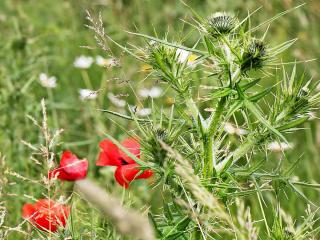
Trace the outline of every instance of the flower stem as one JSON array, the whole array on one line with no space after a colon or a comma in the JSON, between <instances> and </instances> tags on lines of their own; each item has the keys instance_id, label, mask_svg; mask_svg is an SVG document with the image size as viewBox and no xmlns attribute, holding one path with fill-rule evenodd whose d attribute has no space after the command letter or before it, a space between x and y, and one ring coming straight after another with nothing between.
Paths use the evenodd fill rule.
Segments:
<instances>
[{"instance_id":1,"label":"flower stem","mask_svg":"<svg viewBox=\"0 0 320 240\"><path fill-rule=\"evenodd\" d=\"M208 131L208 134L210 137L214 135L214 134L217 129L218 125L220 121L221 116L223 112L224 107L226 103L227 98L226 97L222 97L219 102L216 110L214 114L213 118L210 123Z\"/></svg>"},{"instance_id":2,"label":"flower stem","mask_svg":"<svg viewBox=\"0 0 320 240\"><path fill-rule=\"evenodd\" d=\"M203 174L206 177L211 177L213 174L215 170L215 166L216 164L215 160L213 156L213 141L216 129L218 128L218 125L220 121L221 116L223 112L224 107L226 103L226 97L222 97L224 98L221 98L218 104L217 108L211 121L208 129L205 134L203 138L204 151L205 157L204 163Z\"/></svg>"},{"instance_id":3,"label":"flower stem","mask_svg":"<svg viewBox=\"0 0 320 240\"><path fill-rule=\"evenodd\" d=\"M185 97L185 103L187 107L190 111L195 121L196 121L198 117L199 111L193 99L189 96L187 97Z\"/></svg>"}]
</instances>

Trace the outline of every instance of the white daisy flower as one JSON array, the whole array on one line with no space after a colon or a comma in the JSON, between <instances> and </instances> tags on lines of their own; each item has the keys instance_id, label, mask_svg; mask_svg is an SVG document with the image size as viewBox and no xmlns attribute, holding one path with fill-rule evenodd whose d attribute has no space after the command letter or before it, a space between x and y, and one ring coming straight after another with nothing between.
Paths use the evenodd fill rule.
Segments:
<instances>
[{"instance_id":1,"label":"white daisy flower","mask_svg":"<svg viewBox=\"0 0 320 240\"><path fill-rule=\"evenodd\" d=\"M151 108L141 108L143 109L139 109L136 113L137 115L142 117L149 116L152 112Z\"/></svg>"},{"instance_id":2,"label":"white daisy flower","mask_svg":"<svg viewBox=\"0 0 320 240\"><path fill-rule=\"evenodd\" d=\"M138 91L138 93L139 95L144 98L150 97L152 98L156 98L160 97L163 91L162 92L162 88L154 86L155 87L149 88L151 89L143 88Z\"/></svg>"},{"instance_id":3,"label":"white daisy flower","mask_svg":"<svg viewBox=\"0 0 320 240\"><path fill-rule=\"evenodd\" d=\"M118 107L125 107L126 103L126 101L121 99L120 99L111 92L110 91L107 95L107 96L111 103Z\"/></svg>"},{"instance_id":4,"label":"white daisy flower","mask_svg":"<svg viewBox=\"0 0 320 240\"><path fill-rule=\"evenodd\" d=\"M176 51L176 53L178 56L178 62L181 63L185 63L187 60L187 65L190 66L195 66L197 57L196 55L190 52L183 49L178 48Z\"/></svg>"},{"instance_id":5,"label":"white daisy flower","mask_svg":"<svg viewBox=\"0 0 320 240\"><path fill-rule=\"evenodd\" d=\"M57 85L57 80L55 76L47 76L47 74L43 73L42 72L39 76L40 83L43 87L48 88L55 88Z\"/></svg>"},{"instance_id":6,"label":"white daisy flower","mask_svg":"<svg viewBox=\"0 0 320 240\"><path fill-rule=\"evenodd\" d=\"M96 59L96 64L103 67L112 67L117 66L119 65L119 61L118 60L114 58L110 58L106 59L101 56L97 56Z\"/></svg>"},{"instance_id":7,"label":"white daisy flower","mask_svg":"<svg viewBox=\"0 0 320 240\"><path fill-rule=\"evenodd\" d=\"M74 62L74 64L73 62L74 67L83 69L87 69L90 68L94 60L92 57L88 56L80 55L82 56L77 57Z\"/></svg>"},{"instance_id":8,"label":"white daisy flower","mask_svg":"<svg viewBox=\"0 0 320 240\"><path fill-rule=\"evenodd\" d=\"M95 61L97 65L102 66L104 66L105 58L101 57L103 56L98 55L98 57L97 55Z\"/></svg>"},{"instance_id":9,"label":"white daisy flower","mask_svg":"<svg viewBox=\"0 0 320 240\"><path fill-rule=\"evenodd\" d=\"M267 147L267 149L273 152L280 152L288 150L293 148L293 144L289 143L282 142L278 142L274 141L274 142L269 143Z\"/></svg>"},{"instance_id":10,"label":"white daisy flower","mask_svg":"<svg viewBox=\"0 0 320 240\"><path fill-rule=\"evenodd\" d=\"M178 48L176 51L176 53L178 56L178 61L181 63L183 63L187 61L190 54L190 52L183 49Z\"/></svg>"},{"instance_id":11,"label":"white daisy flower","mask_svg":"<svg viewBox=\"0 0 320 240\"><path fill-rule=\"evenodd\" d=\"M96 99L98 95L97 93L98 92L93 90L87 89L79 89L79 95L81 96L79 96L81 100L83 100Z\"/></svg>"}]
</instances>

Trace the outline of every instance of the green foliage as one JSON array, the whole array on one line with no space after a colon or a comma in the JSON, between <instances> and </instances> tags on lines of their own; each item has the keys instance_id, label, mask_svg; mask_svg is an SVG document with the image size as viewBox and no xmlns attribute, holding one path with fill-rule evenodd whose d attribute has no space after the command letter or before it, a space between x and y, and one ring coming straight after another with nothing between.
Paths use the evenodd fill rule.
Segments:
<instances>
[{"instance_id":1,"label":"green foliage","mask_svg":"<svg viewBox=\"0 0 320 240\"><path fill-rule=\"evenodd\" d=\"M97 182L111 195L116 195L124 206L137 209L148 215L157 239L278 239L317 239L319 229L317 208L319 181L319 146L316 140L318 121L310 119L318 107L320 95L317 88L319 65L307 59L319 57L318 2L312 1L303 7L289 1L246 2L197 0L185 3L178 1L57 1L4 1L0 2L0 19L2 35L0 41L0 138L1 152L6 158L0 157L0 238L19 239L131 239L118 234L112 221L99 215L97 210L72 192L73 185L68 183L50 187L57 199L61 196L72 205L73 211L67 227L55 235L38 231L22 219L20 209L23 204L48 195L45 179L47 168L44 148L46 140L43 130L40 100L45 97L47 105L47 124L51 136L59 135L50 147L53 163L57 163L62 150L71 149L90 161L89 178ZM140 181L134 182L128 191L122 190L114 181L111 171L94 167L99 150L98 144L105 136L118 144L127 135L140 138L143 158L135 159L141 166L141 170L152 168L155 174L151 184ZM93 64L90 69L76 69L72 64L78 55L99 55L117 60L117 66L104 68ZM142 86L161 86L165 90L160 99L140 98L137 93ZM41 72L57 76L57 88L44 88L38 81ZM78 92L79 88L89 88L97 91L98 99L83 101L79 99ZM127 101L124 108L111 104L108 93L115 93L118 99ZM151 108L152 115L142 116L137 113L142 107ZM90 9L94 22L86 18L85 9ZM145 63L150 65L147 72L141 71ZM88 30L84 25L88 25L94 32ZM96 49L95 39L101 49ZM279 149L272 150L271 143Z\"/></svg>"}]
</instances>

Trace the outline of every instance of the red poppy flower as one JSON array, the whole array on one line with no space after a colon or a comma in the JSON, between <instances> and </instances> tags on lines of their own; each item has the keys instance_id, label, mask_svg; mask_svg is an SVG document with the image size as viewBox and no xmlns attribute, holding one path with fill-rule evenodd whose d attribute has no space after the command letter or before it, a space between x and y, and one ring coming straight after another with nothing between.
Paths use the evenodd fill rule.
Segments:
<instances>
[{"instance_id":1,"label":"red poppy flower","mask_svg":"<svg viewBox=\"0 0 320 240\"><path fill-rule=\"evenodd\" d=\"M44 231L48 231L55 232L57 231L58 227L65 227L70 211L70 207L60 204L54 202L54 201L47 199L40 199L34 204L30 204L28 203L23 206L22 211L22 217L26 219L33 224L38 228Z\"/></svg>"},{"instance_id":2,"label":"red poppy flower","mask_svg":"<svg viewBox=\"0 0 320 240\"><path fill-rule=\"evenodd\" d=\"M97 166L116 166L117 168L115 172L115 178L118 183L124 187L128 189L129 183L136 179L140 179L144 178L145 179L151 177L153 173L152 170L146 170L142 172L141 171L138 164L130 157L109 140L105 139L99 144L101 151L98 159L96 163ZM127 138L121 143L124 148L129 149L127 150L138 158L140 158L140 144L135 139L131 138Z\"/></svg>"},{"instance_id":3,"label":"red poppy flower","mask_svg":"<svg viewBox=\"0 0 320 240\"><path fill-rule=\"evenodd\" d=\"M117 168L115 172L115 178L118 183L122 186L126 188L128 188L130 183L134 180L137 179L146 179L152 176L153 174L152 170L148 169L149 170L144 170L143 172L139 169L139 165L135 163L131 164L124 165L117 167Z\"/></svg>"},{"instance_id":4,"label":"red poppy flower","mask_svg":"<svg viewBox=\"0 0 320 240\"><path fill-rule=\"evenodd\" d=\"M135 161L122 151L111 141L107 139L101 141L99 145L102 150L96 163L97 166L120 166L124 164L136 163L135 162ZM129 138L127 139L126 139L121 143L124 147L128 149L128 151L137 157L140 158L140 145L135 139Z\"/></svg>"},{"instance_id":5,"label":"red poppy flower","mask_svg":"<svg viewBox=\"0 0 320 240\"><path fill-rule=\"evenodd\" d=\"M140 159L140 146L139 142L134 139L130 138L128 138L121 142L123 147L124 147L129 150L128 151L134 155L138 158ZM130 163L135 163L135 161L122 151L120 151L120 153L122 160L123 160L129 164Z\"/></svg>"},{"instance_id":6,"label":"red poppy flower","mask_svg":"<svg viewBox=\"0 0 320 240\"><path fill-rule=\"evenodd\" d=\"M65 151L62 155L59 167L54 169L48 173L49 180L50 179L56 177L59 179L69 181L73 181L85 178L87 174L88 166L88 162L86 159L80 160L77 156L73 154L69 151Z\"/></svg>"},{"instance_id":7,"label":"red poppy flower","mask_svg":"<svg viewBox=\"0 0 320 240\"><path fill-rule=\"evenodd\" d=\"M122 165L120 152L117 146L111 141L107 139L106 139L102 141L101 141L99 145L101 149L101 151L99 155L99 157L96 163L97 166L118 166Z\"/></svg>"}]
</instances>

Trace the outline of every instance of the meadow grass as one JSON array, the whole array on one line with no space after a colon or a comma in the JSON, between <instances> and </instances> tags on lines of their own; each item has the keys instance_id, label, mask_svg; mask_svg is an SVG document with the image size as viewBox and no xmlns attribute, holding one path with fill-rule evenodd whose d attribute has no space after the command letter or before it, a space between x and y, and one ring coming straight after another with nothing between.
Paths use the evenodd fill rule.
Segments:
<instances>
[{"instance_id":1,"label":"meadow grass","mask_svg":"<svg viewBox=\"0 0 320 240\"><path fill-rule=\"evenodd\" d=\"M0 209L4 206L7 212L3 224L0 219L0 234L9 231L5 239L24 239L47 238L40 232L35 230L27 223L22 224L21 209L24 203L43 197L46 186L39 186L39 181L47 174L43 170L43 156L30 146L41 147L46 142L41 129L35 125L33 119L41 123L43 115L40 101L45 98L47 122L52 137L56 131L63 129L50 150L58 161L61 152L66 149L70 149L80 157L87 158L90 164L88 178L95 182L112 195L118 198L125 207L137 209L145 215L149 210L155 217L162 213L163 202L172 202L170 191L159 186L150 189L147 182L135 182L130 191L125 191L114 181L112 169L95 167L99 151L98 143L108 134L119 140L127 136L126 131L132 132L137 129L134 121L130 121L108 114L96 109L106 109L130 116L130 111L111 103L108 94L113 93L131 105L146 108L154 105L163 106L169 113L172 100L177 95L163 83L155 83L146 78L149 73L142 70L143 64L123 52L118 47L111 45L112 53L121 60L121 66L102 67L94 63L87 69L76 68L73 64L76 58L81 55L110 57L97 45L93 32L84 25L88 23L86 12L88 9L95 17L101 11L106 32L118 43L144 46L146 41L122 30L137 32L163 38L168 32L168 41L173 42L183 38L185 46L191 47L197 39L195 32L185 21L190 21L194 14L180 1L148 1L142 0L120 1L68 1L30 0L26 1L4 0L0 2L0 126L1 178ZM305 221L301 218L312 213L306 212L307 204L311 205L313 213L317 208L319 195L319 149L320 143L319 120L316 118L299 126L302 130L284 135L294 147L283 153L257 153L256 160L266 160L265 170L270 172L282 166L287 167L299 160L293 174L299 194L284 185L278 196L279 206L299 224ZM298 38L297 42L280 56L283 62L305 61L320 57L320 39L318 27L320 6L319 1L313 0L271 23L265 40L272 46L291 39ZM207 16L216 11L229 11L242 18L262 6L251 18L253 27L279 13L299 5L299 1L212 1L198 0L186 1L200 16ZM97 210L74 193L72 199L72 221L70 231L59 237L63 239L131 239L119 235L108 219L100 217ZM263 192L263 200L257 191L240 198L250 208L253 224L260 228L260 239L268 239L264 221L268 221L271 226L275 218L275 200L270 192ZM153 102L136 97L139 89L154 85L164 88L164 95ZM305 72L308 77L319 80L319 62L316 60L297 64L297 76ZM44 88L39 81L40 72L57 78L57 88ZM79 97L79 89L90 89L98 91L98 98L82 101ZM58 183L58 193L67 196L72 192L73 183ZM265 87L275 84L273 75L262 78L261 86ZM245 210L235 206L228 211L236 212L244 218ZM225 219L219 228L233 225ZM258 33L261 37L268 27L267 23ZM203 108L211 108L210 103L201 103ZM205 79L197 85L208 85ZM199 191L188 188L187 178L185 185L187 190ZM286 184L280 179L275 184ZM238 140L234 135L232 140L235 144ZM220 232L213 223L214 232ZM238 239L249 239L248 235L243 237ZM199 217L198 221L208 221ZM200 73L193 73L197 76L202 77ZM174 150L167 151L174 155ZM187 171L180 168L180 173ZM291 63L288 72L293 68ZM266 102L264 108L269 109ZM176 239L184 239L178 235Z\"/></svg>"}]
</instances>

